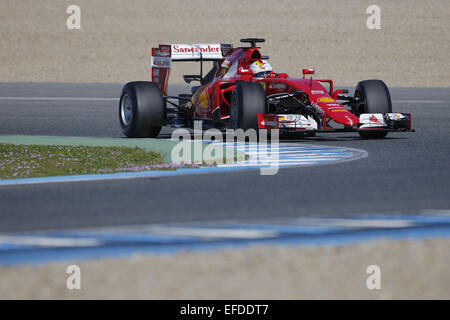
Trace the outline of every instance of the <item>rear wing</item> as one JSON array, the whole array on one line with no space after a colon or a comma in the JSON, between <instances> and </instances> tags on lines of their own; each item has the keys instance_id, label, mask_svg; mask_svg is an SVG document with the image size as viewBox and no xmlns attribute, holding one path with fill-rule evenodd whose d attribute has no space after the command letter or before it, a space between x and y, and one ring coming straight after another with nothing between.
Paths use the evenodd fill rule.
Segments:
<instances>
[{"instance_id":1,"label":"rear wing","mask_svg":"<svg viewBox=\"0 0 450 320\"><path fill-rule=\"evenodd\" d=\"M167 87L172 61L200 61L201 63L204 61L217 61L222 59L233 46L230 44L174 44L170 45L161 45L157 48L152 48L151 65L151 76L152 82L156 82L162 91L163 95L167 95ZM201 75L202 77L202 63L201 65Z\"/></svg>"}]
</instances>

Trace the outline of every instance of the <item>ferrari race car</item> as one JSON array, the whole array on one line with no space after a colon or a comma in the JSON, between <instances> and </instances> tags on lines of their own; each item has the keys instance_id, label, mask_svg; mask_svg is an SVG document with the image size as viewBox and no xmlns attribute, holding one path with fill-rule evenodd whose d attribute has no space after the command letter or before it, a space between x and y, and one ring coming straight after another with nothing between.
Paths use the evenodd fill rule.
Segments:
<instances>
[{"instance_id":1,"label":"ferrari race car","mask_svg":"<svg viewBox=\"0 0 450 320\"><path fill-rule=\"evenodd\" d=\"M119 105L119 117L124 134L128 137L156 137L163 126L176 127L193 127L194 121L202 120L202 128L235 129L277 129L281 132L301 132L311 134L326 132L357 132L364 138L384 138L388 132L411 131L411 115L407 113L393 113L390 94L386 84L380 80L366 80L358 83L353 96L348 95L348 90L340 89L335 90L333 81L328 79L313 79L314 69L302 69L302 78L291 78L285 73L274 73L267 61L268 57L262 56L257 44L266 40L255 38L240 39L246 45L235 48L230 44L198 44L190 45L182 44L162 45L152 49L151 66L151 82L140 81L127 83L123 88ZM199 85L191 87L191 93L169 96L167 92L169 76L173 61L195 61L200 63L200 74L183 76L186 83L199 82ZM203 63L212 60L212 69L203 76Z\"/></svg>"}]
</instances>

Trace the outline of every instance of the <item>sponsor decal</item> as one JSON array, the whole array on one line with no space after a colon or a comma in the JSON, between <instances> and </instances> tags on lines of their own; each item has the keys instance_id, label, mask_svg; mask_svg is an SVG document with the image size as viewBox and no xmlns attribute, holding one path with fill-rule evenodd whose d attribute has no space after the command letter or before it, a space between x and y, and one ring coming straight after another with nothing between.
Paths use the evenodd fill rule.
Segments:
<instances>
[{"instance_id":1,"label":"sponsor decal","mask_svg":"<svg viewBox=\"0 0 450 320\"><path fill-rule=\"evenodd\" d=\"M170 68L171 66L171 59L166 57L156 57L152 56L151 59L151 63L152 67L163 68Z\"/></svg>"},{"instance_id":2,"label":"sponsor decal","mask_svg":"<svg viewBox=\"0 0 450 320\"><path fill-rule=\"evenodd\" d=\"M268 126L276 128L278 127L278 125L277 121L271 120L266 120L268 119L261 121L261 125L262 125L267 127Z\"/></svg>"},{"instance_id":3,"label":"sponsor decal","mask_svg":"<svg viewBox=\"0 0 450 320\"><path fill-rule=\"evenodd\" d=\"M170 57L170 51L163 50L159 49L155 49L155 53L154 55L158 57Z\"/></svg>"},{"instance_id":4,"label":"sponsor decal","mask_svg":"<svg viewBox=\"0 0 450 320\"><path fill-rule=\"evenodd\" d=\"M387 113L388 118L391 120L397 120L405 118L405 116L399 113Z\"/></svg>"},{"instance_id":5,"label":"sponsor decal","mask_svg":"<svg viewBox=\"0 0 450 320\"><path fill-rule=\"evenodd\" d=\"M170 45L161 45L157 48L152 48L152 56L155 57L166 58L170 58L171 54L171 49Z\"/></svg>"},{"instance_id":6,"label":"sponsor decal","mask_svg":"<svg viewBox=\"0 0 450 320\"><path fill-rule=\"evenodd\" d=\"M203 109L207 109L209 104L208 96L206 90L205 91L204 89L199 98L199 103L200 105Z\"/></svg>"},{"instance_id":7,"label":"sponsor decal","mask_svg":"<svg viewBox=\"0 0 450 320\"><path fill-rule=\"evenodd\" d=\"M319 94L324 94L324 91L322 90L313 90L310 92L314 95Z\"/></svg>"},{"instance_id":8,"label":"sponsor decal","mask_svg":"<svg viewBox=\"0 0 450 320\"><path fill-rule=\"evenodd\" d=\"M197 52L204 53L219 53L220 51L220 45L195 46L183 45L173 45L172 48L172 52L176 54L177 53L199 53Z\"/></svg>"},{"instance_id":9,"label":"sponsor decal","mask_svg":"<svg viewBox=\"0 0 450 320\"><path fill-rule=\"evenodd\" d=\"M329 109L335 109L337 107L341 109L342 109L342 106L340 104L336 103L328 103L327 106L331 108Z\"/></svg>"},{"instance_id":10,"label":"sponsor decal","mask_svg":"<svg viewBox=\"0 0 450 320\"><path fill-rule=\"evenodd\" d=\"M372 115L369 119L371 122L379 123L383 123L374 115Z\"/></svg>"},{"instance_id":11,"label":"sponsor decal","mask_svg":"<svg viewBox=\"0 0 450 320\"><path fill-rule=\"evenodd\" d=\"M331 112L347 112L347 110L345 109L332 109Z\"/></svg>"},{"instance_id":12,"label":"sponsor decal","mask_svg":"<svg viewBox=\"0 0 450 320\"><path fill-rule=\"evenodd\" d=\"M269 88L276 89L284 89L286 88L286 84L282 83L278 83L272 82L269 84Z\"/></svg>"},{"instance_id":13,"label":"sponsor decal","mask_svg":"<svg viewBox=\"0 0 450 320\"><path fill-rule=\"evenodd\" d=\"M323 103L331 102L335 102L335 100L329 97L322 97L317 100L320 102L325 102Z\"/></svg>"},{"instance_id":14,"label":"sponsor decal","mask_svg":"<svg viewBox=\"0 0 450 320\"><path fill-rule=\"evenodd\" d=\"M290 97L294 96L292 95L294 94L290 94L286 93L287 94L281 94L283 95L276 94L268 96L268 97L271 101L276 100L284 99Z\"/></svg>"},{"instance_id":15,"label":"sponsor decal","mask_svg":"<svg viewBox=\"0 0 450 320\"><path fill-rule=\"evenodd\" d=\"M381 127L385 127L386 125L384 121L383 115L381 113L373 114L369 114L361 114L360 117L360 121L361 125L360 128Z\"/></svg>"},{"instance_id":16,"label":"sponsor decal","mask_svg":"<svg viewBox=\"0 0 450 320\"><path fill-rule=\"evenodd\" d=\"M220 44L172 44L171 49L172 60L182 60L199 59L202 57L206 59L216 59L218 60L223 58L222 55L221 48Z\"/></svg>"},{"instance_id":17,"label":"sponsor decal","mask_svg":"<svg viewBox=\"0 0 450 320\"><path fill-rule=\"evenodd\" d=\"M261 114L259 115L258 116L259 126L266 129L278 129L278 119L279 119L277 115L267 114Z\"/></svg>"},{"instance_id":18,"label":"sponsor decal","mask_svg":"<svg viewBox=\"0 0 450 320\"><path fill-rule=\"evenodd\" d=\"M317 123L312 117L308 116L308 117L301 115L291 114L287 114L289 115L279 115L278 117L280 121L280 126L284 128L290 128L301 129L312 130L317 129Z\"/></svg>"},{"instance_id":19,"label":"sponsor decal","mask_svg":"<svg viewBox=\"0 0 450 320\"><path fill-rule=\"evenodd\" d=\"M311 101L311 105L315 112L322 117L324 115L324 111L320 106L319 107L316 103L312 102Z\"/></svg>"},{"instance_id":20,"label":"sponsor decal","mask_svg":"<svg viewBox=\"0 0 450 320\"><path fill-rule=\"evenodd\" d=\"M231 64L229 60L225 60L222 64L221 67L224 68L229 68L230 64Z\"/></svg>"}]
</instances>

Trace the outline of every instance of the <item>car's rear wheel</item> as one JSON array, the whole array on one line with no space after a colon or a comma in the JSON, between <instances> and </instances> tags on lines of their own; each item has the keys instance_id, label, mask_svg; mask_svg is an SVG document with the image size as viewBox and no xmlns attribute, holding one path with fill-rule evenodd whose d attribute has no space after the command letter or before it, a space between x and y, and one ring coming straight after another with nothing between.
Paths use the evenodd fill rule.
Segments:
<instances>
[{"instance_id":1,"label":"car's rear wheel","mask_svg":"<svg viewBox=\"0 0 450 320\"><path fill-rule=\"evenodd\" d=\"M245 130L250 129L258 130L258 125L257 114L263 114L267 113L267 102L265 90L259 83L253 82L239 82L234 88L231 99L230 122L230 127L234 129L240 128Z\"/></svg>"},{"instance_id":2,"label":"car's rear wheel","mask_svg":"<svg viewBox=\"0 0 450 320\"><path fill-rule=\"evenodd\" d=\"M156 137L160 132L164 117L164 100L160 89L155 83L140 81L138 82L132 82L128 83L123 87L119 105L119 117L121 126L124 134L130 138L137 138Z\"/></svg>"},{"instance_id":3,"label":"car's rear wheel","mask_svg":"<svg viewBox=\"0 0 450 320\"><path fill-rule=\"evenodd\" d=\"M379 80L366 80L358 83L355 90L355 97L363 99L364 103L360 105L359 110L360 113L381 113L383 114L392 112L392 106L391 99L388 87L383 81ZM367 139L376 139L383 138L387 135L387 131L373 131L369 132L359 132L361 137Z\"/></svg>"}]
</instances>

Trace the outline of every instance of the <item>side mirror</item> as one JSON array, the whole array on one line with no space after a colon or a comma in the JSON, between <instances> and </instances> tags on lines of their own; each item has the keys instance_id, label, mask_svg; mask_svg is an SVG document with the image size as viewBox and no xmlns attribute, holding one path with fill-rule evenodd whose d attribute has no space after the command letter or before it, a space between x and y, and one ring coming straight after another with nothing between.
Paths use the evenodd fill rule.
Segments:
<instances>
[{"instance_id":1,"label":"side mirror","mask_svg":"<svg viewBox=\"0 0 450 320\"><path fill-rule=\"evenodd\" d=\"M349 90L347 89L338 89L331 93L332 98L336 100L349 100L349 96L345 95L349 93ZM350 98L351 100L351 97Z\"/></svg>"},{"instance_id":2,"label":"side mirror","mask_svg":"<svg viewBox=\"0 0 450 320\"><path fill-rule=\"evenodd\" d=\"M240 67L237 72L238 75L252 76L253 74L252 70L248 69L247 69Z\"/></svg>"},{"instance_id":3,"label":"side mirror","mask_svg":"<svg viewBox=\"0 0 450 320\"><path fill-rule=\"evenodd\" d=\"M314 69L310 68L306 68L302 70L303 77L304 76L308 74L314 74Z\"/></svg>"}]
</instances>

